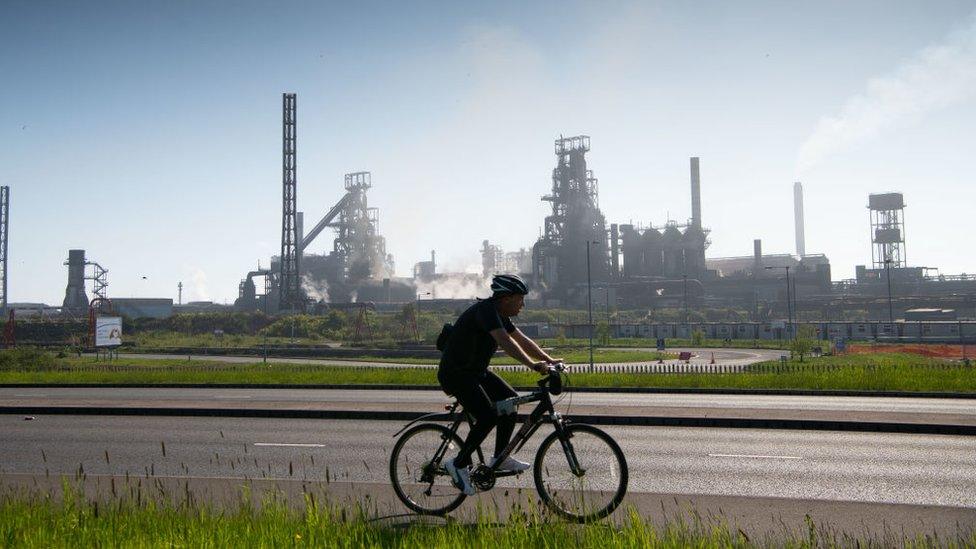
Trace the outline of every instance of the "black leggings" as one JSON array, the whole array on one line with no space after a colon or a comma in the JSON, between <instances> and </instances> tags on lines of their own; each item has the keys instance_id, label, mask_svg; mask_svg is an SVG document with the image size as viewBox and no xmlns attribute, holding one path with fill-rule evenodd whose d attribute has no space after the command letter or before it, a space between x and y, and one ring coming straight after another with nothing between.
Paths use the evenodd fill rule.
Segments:
<instances>
[{"instance_id":1,"label":"black leggings","mask_svg":"<svg viewBox=\"0 0 976 549\"><path fill-rule=\"evenodd\" d=\"M500 455L509 443L516 423L516 415L497 416L494 402L517 396L516 392L508 383L492 372L486 371L482 373L464 372L446 372L440 371L437 376L445 392L456 397L466 412L473 416L474 423L454 464L463 468L472 464L472 454L481 444L493 428L497 425L495 457Z\"/></svg>"}]
</instances>

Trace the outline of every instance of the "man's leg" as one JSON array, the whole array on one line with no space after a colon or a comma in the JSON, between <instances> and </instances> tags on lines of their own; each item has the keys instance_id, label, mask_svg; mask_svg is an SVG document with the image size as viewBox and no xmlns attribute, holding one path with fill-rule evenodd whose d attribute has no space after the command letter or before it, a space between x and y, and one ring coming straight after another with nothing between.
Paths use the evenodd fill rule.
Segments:
<instances>
[{"instance_id":1,"label":"man's leg","mask_svg":"<svg viewBox=\"0 0 976 549\"><path fill-rule=\"evenodd\" d=\"M473 416L474 422L464 443L454 463L457 467L466 467L472 465L472 455L481 444L495 425L497 417L493 403L480 384L480 378L475 375L455 375L446 380L452 393L463 406L464 411Z\"/></svg>"},{"instance_id":2,"label":"man's leg","mask_svg":"<svg viewBox=\"0 0 976 549\"><path fill-rule=\"evenodd\" d=\"M495 402L517 396L517 392L505 381L496 374L489 371L481 381L482 387L492 402ZM516 422L516 414L497 416L496 444L494 456L499 456L509 444Z\"/></svg>"}]
</instances>

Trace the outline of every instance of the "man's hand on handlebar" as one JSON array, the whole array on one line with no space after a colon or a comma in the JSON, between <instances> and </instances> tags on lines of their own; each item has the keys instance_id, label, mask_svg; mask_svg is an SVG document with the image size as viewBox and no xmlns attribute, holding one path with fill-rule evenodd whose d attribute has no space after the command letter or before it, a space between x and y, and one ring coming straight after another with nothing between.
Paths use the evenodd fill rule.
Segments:
<instances>
[{"instance_id":1,"label":"man's hand on handlebar","mask_svg":"<svg viewBox=\"0 0 976 549\"><path fill-rule=\"evenodd\" d=\"M548 363L544 361L540 361L532 363L531 368L538 373L543 373L543 374L548 372Z\"/></svg>"}]
</instances>

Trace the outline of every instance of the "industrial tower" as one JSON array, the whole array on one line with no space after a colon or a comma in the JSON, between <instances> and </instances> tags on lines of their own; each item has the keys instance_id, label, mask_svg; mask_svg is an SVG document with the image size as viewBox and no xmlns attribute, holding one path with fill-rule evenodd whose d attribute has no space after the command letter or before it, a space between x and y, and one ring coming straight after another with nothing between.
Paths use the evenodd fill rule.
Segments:
<instances>
[{"instance_id":1,"label":"industrial tower","mask_svg":"<svg viewBox=\"0 0 976 549\"><path fill-rule=\"evenodd\" d=\"M872 245L872 255L873 269L886 269L886 261L890 260L889 268L902 268L907 266L907 260L905 250L904 211L905 204L902 193L869 194L869 204Z\"/></svg>"},{"instance_id":2,"label":"industrial tower","mask_svg":"<svg viewBox=\"0 0 976 549\"><path fill-rule=\"evenodd\" d=\"M9 217L9 186L2 186L0 189L0 277L3 277L0 281L0 314L6 311L8 300L8 287L7 283L8 275L8 239Z\"/></svg>"},{"instance_id":3,"label":"industrial tower","mask_svg":"<svg viewBox=\"0 0 976 549\"><path fill-rule=\"evenodd\" d=\"M587 263L591 264L589 276L593 281L606 281L610 271L606 222L598 204L598 181L587 168L585 155L590 149L590 139L587 135L555 139L556 166L552 173L552 192L541 199L552 203L552 213L545 218L545 234L533 247L533 277L536 283L562 297L568 297L570 286L588 280ZM590 258L586 257L589 242Z\"/></svg>"},{"instance_id":4,"label":"industrial tower","mask_svg":"<svg viewBox=\"0 0 976 549\"><path fill-rule=\"evenodd\" d=\"M299 275L300 271L300 262L297 213L296 153L297 129L297 99L296 94L283 93L283 138L282 161L283 173L282 190L283 194L280 275L280 309L299 311L304 310L304 299L302 294Z\"/></svg>"}]
</instances>

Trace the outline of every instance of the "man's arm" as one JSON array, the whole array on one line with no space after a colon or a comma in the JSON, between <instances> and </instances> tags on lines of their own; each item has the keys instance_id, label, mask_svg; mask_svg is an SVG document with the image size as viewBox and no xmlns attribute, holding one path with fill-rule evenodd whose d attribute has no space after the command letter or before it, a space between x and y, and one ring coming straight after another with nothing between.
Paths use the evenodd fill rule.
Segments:
<instances>
[{"instance_id":1,"label":"man's arm","mask_svg":"<svg viewBox=\"0 0 976 549\"><path fill-rule=\"evenodd\" d=\"M555 359L548 354L535 342L523 333L520 329L516 328L515 331L510 334L515 341L527 354L540 360L542 360L548 363L561 362L563 359Z\"/></svg>"},{"instance_id":2,"label":"man's arm","mask_svg":"<svg viewBox=\"0 0 976 549\"><path fill-rule=\"evenodd\" d=\"M489 332L503 350L510 356L533 370L540 371L545 367L546 363L534 361L508 332L503 328L497 328ZM519 333L517 331L512 333Z\"/></svg>"}]
</instances>

